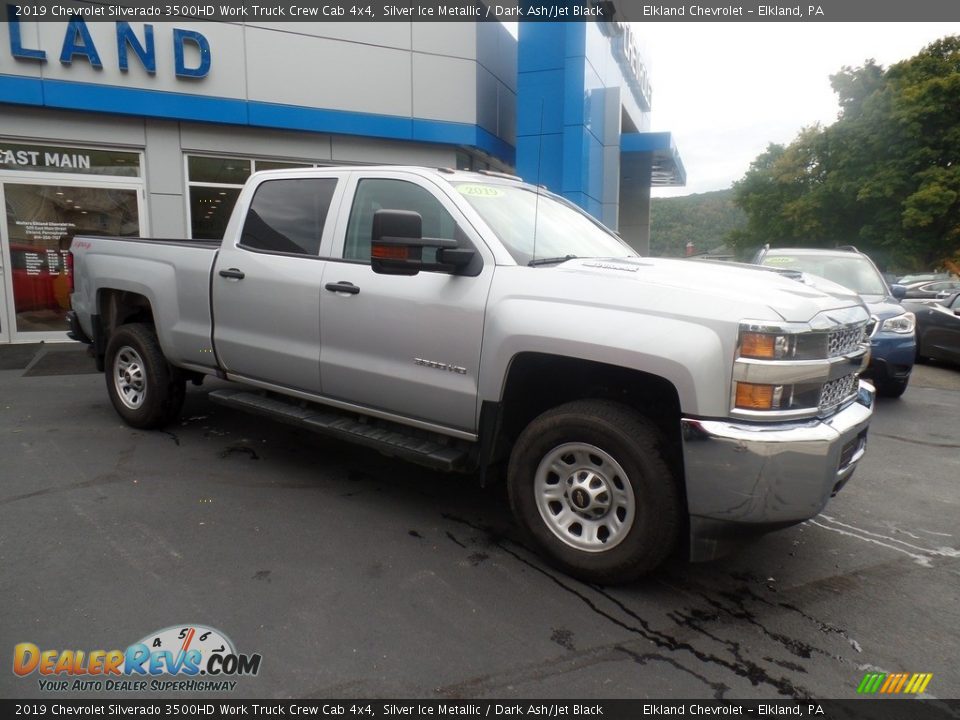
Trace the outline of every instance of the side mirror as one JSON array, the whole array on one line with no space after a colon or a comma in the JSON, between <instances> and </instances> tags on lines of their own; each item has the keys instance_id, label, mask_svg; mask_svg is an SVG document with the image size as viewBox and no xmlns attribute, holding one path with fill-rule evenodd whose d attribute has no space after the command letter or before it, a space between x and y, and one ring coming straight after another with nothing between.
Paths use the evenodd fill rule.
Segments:
<instances>
[{"instance_id":1,"label":"side mirror","mask_svg":"<svg viewBox=\"0 0 960 720\"><path fill-rule=\"evenodd\" d=\"M454 247L441 247L437 253L437 262L440 267L448 267L456 271L466 268L473 260L476 254L473 249Z\"/></svg>"},{"instance_id":2,"label":"side mirror","mask_svg":"<svg viewBox=\"0 0 960 720\"><path fill-rule=\"evenodd\" d=\"M907 290L905 286L898 284L894 284L890 286L891 292L895 299L900 300L905 299Z\"/></svg>"},{"instance_id":3,"label":"side mirror","mask_svg":"<svg viewBox=\"0 0 960 720\"><path fill-rule=\"evenodd\" d=\"M454 239L422 238L422 217L418 212L386 209L375 211L373 218L371 246L371 266L373 271L380 274L416 276L421 270L437 270L455 273L469 265L475 256L475 250L460 247ZM436 249L436 262L423 262L424 248Z\"/></svg>"},{"instance_id":4,"label":"side mirror","mask_svg":"<svg viewBox=\"0 0 960 720\"><path fill-rule=\"evenodd\" d=\"M400 210L379 210L374 213L372 227L371 256L371 264L373 271L381 274L404 275L416 275L422 267L422 218L419 213Z\"/></svg>"}]
</instances>

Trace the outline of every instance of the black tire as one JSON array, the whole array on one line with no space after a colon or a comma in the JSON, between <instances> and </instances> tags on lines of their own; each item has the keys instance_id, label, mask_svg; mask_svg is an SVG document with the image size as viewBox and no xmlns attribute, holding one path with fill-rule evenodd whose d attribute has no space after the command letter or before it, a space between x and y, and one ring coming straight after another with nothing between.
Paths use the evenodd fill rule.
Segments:
<instances>
[{"instance_id":1,"label":"black tire","mask_svg":"<svg viewBox=\"0 0 960 720\"><path fill-rule=\"evenodd\" d=\"M896 379L882 379L877 378L876 384L877 394L883 397L895 399L901 397L907 388L909 379L902 380Z\"/></svg>"},{"instance_id":2,"label":"black tire","mask_svg":"<svg viewBox=\"0 0 960 720\"><path fill-rule=\"evenodd\" d=\"M523 430L512 451L508 469L508 491L513 514L530 541L557 567L581 580L603 584L617 584L632 581L656 569L674 551L682 523L682 504L677 482L660 453L661 437L657 429L636 411L614 402L599 400L574 401L542 413ZM541 465L561 468L561 472L538 471ZM596 457L582 446L600 450L603 456ZM600 481L599 489L589 490L595 480ZM547 499L557 492L563 492L562 498ZM580 513L605 513L596 518ZM575 546L571 543L587 544L591 549ZM604 495L609 503L604 511ZM605 526L607 539L602 539Z\"/></svg>"},{"instance_id":3,"label":"black tire","mask_svg":"<svg viewBox=\"0 0 960 720\"><path fill-rule=\"evenodd\" d=\"M105 358L105 373L107 388L113 406L126 423L136 428L151 429L163 427L177 418L183 405L185 394L185 380L181 372L168 363L160 347L156 334L151 326L137 323L119 326L111 336L107 346Z\"/></svg>"}]
</instances>

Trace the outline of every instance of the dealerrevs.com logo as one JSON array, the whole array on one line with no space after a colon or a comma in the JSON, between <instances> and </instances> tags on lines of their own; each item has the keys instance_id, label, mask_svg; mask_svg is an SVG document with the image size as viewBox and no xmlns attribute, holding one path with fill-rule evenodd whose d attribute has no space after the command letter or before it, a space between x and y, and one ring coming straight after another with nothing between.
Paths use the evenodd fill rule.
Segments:
<instances>
[{"instance_id":1,"label":"dealerrevs.com logo","mask_svg":"<svg viewBox=\"0 0 960 720\"><path fill-rule=\"evenodd\" d=\"M231 691L238 685L234 677L256 675L260 670L261 654L239 654L230 640L218 630L198 624L184 624L163 629L147 636L123 650L103 650L43 649L30 642L19 643L14 647L13 672L22 678L37 674L40 691L81 691L137 692L143 691Z\"/></svg>"}]
</instances>

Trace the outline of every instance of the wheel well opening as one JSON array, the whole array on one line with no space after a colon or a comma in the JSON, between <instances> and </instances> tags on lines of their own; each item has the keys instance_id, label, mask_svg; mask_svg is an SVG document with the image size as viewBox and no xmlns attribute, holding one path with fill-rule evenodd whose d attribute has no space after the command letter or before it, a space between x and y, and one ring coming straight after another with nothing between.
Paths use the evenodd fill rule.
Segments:
<instances>
[{"instance_id":1,"label":"wheel well opening","mask_svg":"<svg viewBox=\"0 0 960 720\"><path fill-rule=\"evenodd\" d=\"M142 294L126 291L108 289L101 291L98 304L101 320L106 337L109 337L116 328L124 324L137 323L154 324L154 317L149 300Z\"/></svg>"},{"instance_id":2,"label":"wheel well opening","mask_svg":"<svg viewBox=\"0 0 960 720\"><path fill-rule=\"evenodd\" d=\"M502 398L500 427L493 454L493 461L504 461L509 455L510 449L522 430L537 416L553 407L576 400L603 399L619 402L636 410L657 426L664 440L662 454L678 481L682 493L684 489L680 420L681 412L678 394L672 383L657 375L598 362L534 353L524 353L515 357L511 365Z\"/></svg>"},{"instance_id":3,"label":"wheel well opening","mask_svg":"<svg viewBox=\"0 0 960 720\"><path fill-rule=\"evenodd\" d=\"M143 294L113 289L103 289L98 293L97 303L99 323L94 329L94 355L97 368L101 373L104 369L106 348L110 338L117 328L125 324L136 323L154 324L154 316L148 299Z\"/></svg>"}]
</instances>

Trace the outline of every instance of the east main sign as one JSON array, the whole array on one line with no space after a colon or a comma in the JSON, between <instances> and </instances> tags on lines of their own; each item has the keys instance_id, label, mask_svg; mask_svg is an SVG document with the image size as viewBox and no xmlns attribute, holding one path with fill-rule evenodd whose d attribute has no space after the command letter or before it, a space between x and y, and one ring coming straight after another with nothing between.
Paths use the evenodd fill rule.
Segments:
<instances>
[{"instance_id":1,"label":"east main sign","mask_svg":"<svg viewBox=\"0 0 960 720\"><path fill-rule=\"evenodd\" d=\"M157 73L157 56L153 24L144 24L141 37L128 22L116 22L114 44L119 71L128 72L132 62L137 62L150 75ZM210 45L206 37L198 31L174 28L172 34L174 69L176 76L183 78L204 78L210 71L212 60ZM48 48L51 55L58 54L60 63L69 67L76 60L82 61L97 69L103 69L102 48L96 45L85 20L81 18L74 18L68 22L59 48ZM16 7L7 5L10 55L20 60L44 63L48 61L48 49L30 46L23 38Z\"/></svg>"}]
</instances>

